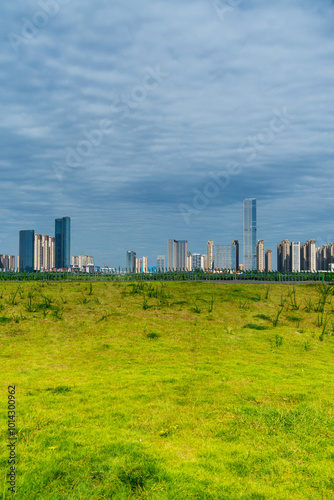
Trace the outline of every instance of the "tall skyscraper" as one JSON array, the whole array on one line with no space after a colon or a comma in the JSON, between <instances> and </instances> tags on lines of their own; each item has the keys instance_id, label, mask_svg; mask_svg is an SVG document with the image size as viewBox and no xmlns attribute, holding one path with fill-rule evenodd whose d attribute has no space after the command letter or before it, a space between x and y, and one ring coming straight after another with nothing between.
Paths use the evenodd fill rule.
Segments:
<instances>
[{"instance_id":1,"label":"tall skyscraper","mask_svg":"<svg viewBox=\"0 0 334 500\"><path fill-rule=\"evenodd\" d=\"M70 267L71 260L70 259L70 217L65 217L61 218L55 219L55 266L57 269Z\"/></svg>"},{"instance_id":2,"label":"tall skyscraper","mask_svg":"<svg viewBox=\"0 0 334 500\"><path fill-rule=\"evenodd\" d=\"M10 270L15 270L15 256L4 254L0 254L0 269L9 271Z\"/></svg>"},{"instance_id":3,"label":"tall skyscraper","mask_svg":"<svg viewBox=\"0 0 334 500\"><path fill-rule=\"evenodd\" d=\"M243 242L244 264L245 270L255 270L257 267L256 236L257 227L256 221L257 217L256 210L256 199L252 198L244 199L243 206Z\"/></svg>"},{"instance_id":4,"label":"tall skyscraper","mask_svg":"<svg viewBox=\"0 0 334 500\"><path fill-rule=\"evenodd\" d=\"M20 272L25 272L23 271L32 272L34 269L34 230L23 230L19 232L19 268Z\"/></svg>"},{"instance_id":5,"label":"tall skyscraper","mask_svg":"<svg viewBox=\"0 0 334 500\"><path fill-rule=\"evenodd\" d=\"M300 270L300 242L291 242L290 250L291 270L293 272L299 272Z\"/></svg>"},{"instance_id":6,"label":"tall skyscraper","mask_svg":"<svg viewBox=\"0 0 334 500\"><path fill-rule=\"evenodd\" d=\"M265 270L264 248L264 241L262 240L258 240L257 243L257 271L262 272Z\"/></svg>"},{"instance_id":7,"label":"tall skyscraper","mask_svg":"<svg viewBox=\"0 0 334 500\"><path fill-rule=\"evenodd\" d=\"M176 269L181 270L187 268L187 240L178 240L168 239L168 269Z\"/></svg>"},{"instance_id":8,"label":"tall skyscraper","mask_svg":"<svg viewBox=\"0 0 334 500\"><path fill-rule=\"evenodd\" d=\"M236 271L240 270L239 269L239 244L238 240L234 240L233 242L232 240L232 269L234 269Z\"/></svg>"},{"instance_id":9,"label":"tall skyscraper","mask_svg":"<svg viewBox=\"0 0 334 500\"><path fill-rule=\"evenodd\" d=\"M197 253L193 253L192 256L192 270L201 269L201 254Z\"/></svg>"},{"instance_id":10,"label":"tall skyscraper","mask_svg":"<svg viewBox=\"0 0 334 500\"><path fill-rule=\"evenodd\" d=\"M134 273L136 270L136 252L132 251L127 251L126 254L126 271L132 273Z\"/></svg>"},{"instance_id":11,"label":"tall skyscraper","mask_svg":"<svg viewBox=\"0 0 334 500\"><path fill-rule=\"evenodd\" d=\"M214 242L210 240L207 243L207 269L213 269L214 265Z\"/></svg>"},{"instance_id":12,"label":"tall skyscraper","mask_svg":"<svg viewBox=\"0 0 334 500\"><path fill-rule=\"evenodd\" d=\"M277 246L277 271L282 272L288 272L291 270L290 255L290 244L289 240L282 240Z\"/></svg>"},{"instance_id":13,"label":"tall skyscraper","mask_svg":"<svg viewBox=\"0 0 334 500\"><path fill-rule=\"evenodd\" d=\"M265 253L265 271L268 272L272 272L272 249L267 249Z\"/></svg>"}]
</instances>

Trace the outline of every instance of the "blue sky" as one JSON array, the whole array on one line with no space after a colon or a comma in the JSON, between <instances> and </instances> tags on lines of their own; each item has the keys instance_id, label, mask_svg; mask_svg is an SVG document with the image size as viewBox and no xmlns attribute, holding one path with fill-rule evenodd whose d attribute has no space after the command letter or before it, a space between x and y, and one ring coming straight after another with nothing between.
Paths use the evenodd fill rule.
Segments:
<instances>
[{"instance_id":1,"label":"blue sky","mask_svg":"<svg viewBox=\"0 0 334 500\"><path fill-rule=\"evenodd\" d=\"M26 229L53 235L55 217L70 216L72 221L72 254L91 254L99 265L125 266L125 250L135 250L138 256L148 255L150 265L155 265L157 254L167 254L167 238L187 239L189 251L205 253L207 240L212 239L217 244L229 244L236 238L242 243L242 202L245 197L257 197L258 213L258 238L276 253L276 244L284 238L300 241L315 238L318 245L334 241L333 218L333 156L334 4L328 0L282 0L275 2L260 0L184 0L100 1L95 4L86 0L19 0L2 4L1 29L3 36L0 52L1 67L0 74L2 203L1 208L0 253L18 254L18 230Z\"/></svg>"}]
</instances>

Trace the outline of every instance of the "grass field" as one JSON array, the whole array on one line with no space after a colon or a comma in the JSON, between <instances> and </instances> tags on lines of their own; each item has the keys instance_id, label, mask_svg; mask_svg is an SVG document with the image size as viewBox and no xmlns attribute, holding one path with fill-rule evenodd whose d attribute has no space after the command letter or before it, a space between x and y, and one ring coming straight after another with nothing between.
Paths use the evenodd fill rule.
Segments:
<instances>
[{"instance_id":1,"label":"grass field","mask_svg":"<svg viewBox=\"0 0 334 500\"><path fill-rule=\"evenodd\" d=\"M297 286L252 284L186 283L127 284L120 283L63 283L2 284L0 290L1 428L0 456L1 462L1 499L125 499L274 500L334 499L334 298L331 286L314 284ZM7 390L8 385L16 385L17 464L16 493L7 491L6 475L8 471Z\"/></svg>"}]
</instances>

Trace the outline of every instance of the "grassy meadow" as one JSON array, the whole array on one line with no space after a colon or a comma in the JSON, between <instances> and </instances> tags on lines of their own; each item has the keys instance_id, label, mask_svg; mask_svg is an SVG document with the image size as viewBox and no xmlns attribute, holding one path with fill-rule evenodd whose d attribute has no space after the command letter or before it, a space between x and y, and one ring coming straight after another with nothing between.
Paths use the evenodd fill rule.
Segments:
<instances>
[{"instance_id":1,"label":"grassy meadow","mask_svg":"<svg viewBox=\"0 0 334 500\"><path fill-rule=\"evenodd\" d=\"M21 500L100 499L129 500L133 499L268 500L334 499L334 300L332 288L326 284L281 285L217 283L28 283L3 283L0 288L1 438L0 442L1 482L0 498ZM16 493L7 491L6 476L8 472L7 389L8 385L16 385L17 464Z\"/></svg>"}]
</instances>

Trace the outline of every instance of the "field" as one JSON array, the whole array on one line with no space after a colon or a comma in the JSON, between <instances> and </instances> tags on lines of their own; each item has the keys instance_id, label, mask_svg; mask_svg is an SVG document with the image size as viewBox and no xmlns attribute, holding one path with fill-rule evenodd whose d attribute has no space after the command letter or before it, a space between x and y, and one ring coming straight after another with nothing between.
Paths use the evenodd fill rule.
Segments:
<instances>
[{"instance_id":1,"label":"field","mask_svg":"<svg viewBox=\"0 0 334 500\"><path fill-rule=\"evenodd\" d=\"M88 499L259 500L334 499L334 304L333 289L327 284L280 285L217 283L28 283L1 283L0 292L1 428L0 454L1 466L1 499ZM6 475L9 471L7 398L9 385L15 385L17 443L16 448L16 493L9 492Z\"/></svg>"}]
</instances>

